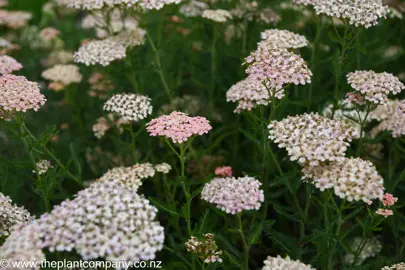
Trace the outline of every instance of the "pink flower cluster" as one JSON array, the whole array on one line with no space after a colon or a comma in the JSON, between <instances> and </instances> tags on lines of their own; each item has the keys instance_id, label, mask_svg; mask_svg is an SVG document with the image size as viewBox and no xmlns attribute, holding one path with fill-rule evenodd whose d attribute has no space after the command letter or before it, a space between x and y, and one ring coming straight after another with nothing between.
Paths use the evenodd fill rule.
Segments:
<instances>
[{"instance_id":1,"label":"pink flower cluster","mask_svg":"<svg viewBox=\"0 0 405 270\"><path fill-rule=\"evenodd\" d=\"M235 214L243 211L244 210L258 210L261 206L261 204L264 200L264 195L263 190L260 189L261 184L256 178L245 176L247 177L236 178L232 177L222 178L216 178L205 185L201 193L202 198L206 201L217 205L218 208L228 213Z\"/></svg>"},{"instance_id":2,"label":"pink flower cluster","mask_svg":"<svg viewBox=\"0 0 405 270\"><path fill-rule=\"evenodd\" d=\"M191 117L184 113L175 111L168 115L164 115L154 119L147 124L147 129L148 133L152 136L162 136L172 140L175 143L182 143L187 141L191 137L195 135L202 135L208 133L212 128L207 119L203 117Z\"/></svg>"},{"instance_id":3,"label":"pink flower cluster","mask_svg":"<svg viewBox=\"0 0 405 270\"><path fill-rule=\"evenodd\" d=\"M223 166L221 167L216 167L215 171L215 175L225 177L231 177L232 175L232 167L228 166Z\"/></svg>"},{"instance_id":4,"label":"pink flower cluster","mask_svg":"<svg viewBox=\"0 0 405 270\"><path fill-rule=\"evenodd\" d=\"M21 64L13 58L9 56L5 55L1 55L3 56L0 56L0 74L5 75L5 74L9 74L15 71L17 71L23 68L23 65Z\"/></svg>"},{"instance_id":5,"label":"pink flower cluster","mask_svg":"<svg viewBox=\"0 0 405 270\"><path fill-rule=\"evenodd\" d=\"M13 114L16 111L22 111L24 112L30 109L36 111L44 104L46 100L45 96L41 94L37 83L29 81L23 76L8 75L0 76L0 110Z\"/></svg>"},{"instance_id":6,"label":"pink flower cluster","mask_svg":"<svg viewBox=\"0 0 405 270\"><path fill-rule=\"evenodd\" d=\"M398 200L398 198L389 193L385 193L381 201L384 206L387 207L393 206ZM376 214L386 217L393 215L393 211L389 209L387 209L379 208L376 212Z\"/></svg>"},{"instance_id":7,"label":"pink flower cluster","mask_svg":"<svg viewBox=\"0 0 405 270\"><path fill-rule=\"evenodd\" d=\"M250 56L246 58L246 63L248 66L246 70L247 74L260 81L265 81L269 83L270 90L271 88L281 89L286 84L292 83L297 85L301 84L303 85L311 82L312 73L309 69L305 62L300 56L293 53L284 48L278 48L270 46L259 46L256 51L252 52Z\"/></svg>"}]
</instances>

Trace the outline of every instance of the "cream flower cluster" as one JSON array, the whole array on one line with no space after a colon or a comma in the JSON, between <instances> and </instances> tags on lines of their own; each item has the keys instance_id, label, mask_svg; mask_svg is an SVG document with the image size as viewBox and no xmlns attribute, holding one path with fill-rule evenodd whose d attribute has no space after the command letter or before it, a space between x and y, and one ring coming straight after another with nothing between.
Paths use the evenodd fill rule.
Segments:
<instances>
[{"instance_id":1,"label":"cream flower cluster","mask_svg":"<svg viewBox=\"0 0 405 270\"><path fill-rule=\"evenodd\" d=\"M371 120L376 120L381 122L371 130L371 136L373 137L377 136L380 132L385 131L390 131L395 139L396 138L405 135L405 116L399 108L400 105L403 104L404 100L389 100L387 104L382 105L378 106L375 110L370 113L369 118Z\"/></svg>"},{"instance_id":2,"label":"cream flower cluster","mask_svg":"<svg viewBox=\"0 0 405 270\"><path fill-rule=\"evenodd\" d=\"M345 158L339 162L332 162L327 165L322 165L313 167L307 166L302 169L304 175L303 179L312 182L316 187L322 191L326 189L333 188L336 195L343 199L350 201L364 201L365 203L369 203L373 200L378 199L382 199L384 194L383 179L379 174L375 166L369 161L363 160L359 158Z\"/></svg>"},{"instance_id":3,"label":"cream flower cluster","mask_svg":"<svg viewBox=\"0 0 405 270\"><path fill-rule=\"evenodd\" d=\"M9 56L5 55L0 55L0 74L2 75L9 74L15 71L17 71L23 68L23 65L17 61L13 58Z\"/></svg>"},{"instance_id":4,"label":"cream flower cluster","mask_svg":"<svg viewBox=\"0 0 405 270\"><path fill-rule=\"evenodd\" d=\"M137 122L149 116L152 112L153 108L151 104L151 100L149 97L137 94L116 94L106 101L103 107L104 110L115 113L122 117L124 121L128 121Z\"/></svg>"},{"instance_id":5,"label":"cream flower cluster","mask_svg":"<svg viewBox=\"0 0 405 270\"><path fill-rule=\"evenodd\" d=\"M209 5L206 3L202 1L196 0L192 0L187 3L183 4L180 8L180 13L187 17L197 17L201 16L204 11L205 10L209 9Z\"/></svg>"},{"instance_id":6,"label":"cream flower cluster","mask_svg":"<svg viewBox=\"0 0 405 270\"><path fill-rule=\"evenodd\" d=\"M23 76L8 75L0 76L0 110L8 114L12 114L17 111L21 111L25 112L31 109L37 111L46 101L45 97L41 94L37 83L29 81Z\"/></svg>"},{"instance_id":7,"label":"cream flower cluster","mask_svg":"<svg viewBox=\"0 0 405 270\"><path fill-rule=\"evenodd\" d=\"M271 96L269 95L273 95L277 98L280 99L284 97L284 90L282 89L279 90L271 89L268 90L264 84L258 80L253 79L252 77L248 77L232 86L226 93L227 102L237 102L238 104L234 112L239 113L245 110L249 111L258 106L259 105L268 105L271 101Z\"/></svg>"},{"instance_id":8,"label":"cream flower cluster","mask_svg":"<svg viewBox=\"0 0 405 270\"><path fill-rule=\"evenodd\" d=\"M17 205L13 204L10 198L0 193L0 237L5 235L9 235L13 230L15 226L28 223L34 219L27 210L23 207L18 207Z\"/></svg>"},{"instance_id":9,"label":"cream flower cluster","mask_svg":"<svg viewBox=\"0 0 405 270\"><path fill-rule=\"evenodd\" d=\"M149 9L161 9L166 5L176 3L174 4L179 4L182 0L71 0L67 3L68 7L79 9L90 10L100 9L104 7L112 7L118 5L124 5L130 7L137 5L141 6L142 8Z\"/></svg>"},{"instance_id":10,"label":"cream flower cluster","mask_svg":"<svg viewBox=\"0 0 405 270\"><path fill-rule=\"evenodd\" d=\"M220 23L224 23L233 18L230 12L226 10L218 9L214 10L208 9L206 10L204 10L201 16L204 18Z\"/></svg>"},{"instance_id":11,"label":"cream flower cluster","mask_svg":"<svg viewBox=\"0 0 405 270\"><path fill-rule=\"evenodd\" d=\"M203 117L191 117L184 113L175 111L168 115L164 115L154 119L147 124L147 130L150 136L161 136L165 137L175 143L181 143L185 142L195 135L202 135L208 133L212 128L207 119Z\"/></svg>"},{"instance_id":12,"label":"cream flower cluster","mask_svg":"<svg viewBox=\"0 0 405 270\"><path fill-rule=\"evenodd\" d=\"M315 5L315 4L317 0L293 0L293 3L300 5L311 5L311 6Z\"/></svg>"},{"instance_id":13,"label":"cream flower cluster","mask_svg":"<svg viewBox=\"0 0 405 270\"><path fill-rule=\"evenodd\" d=\"M312 113L295 116L290 116L280 121L272 121L269 126L269 139L273 140L281 148L285 148L292 161L296 160L303 165L316 166L326 161L340 161L344 160L344 156L348 146L353 137L357 136L357 132L352 126L341 121L325 118L317 114Z\"/></svg>"},{"instance_id":14,"label":"cream flower cluster","mask_svg":"<svg viewBox=\"0 0 405 270\"><path fill-rule=\"evenodd\" d=\"M9 28L16 29L20 29L26 26L28 22L32 17L32 14L28 12L22 11L18 11L0 10L0 26L4 25Z\"/></svg>"},{"instance_id":15,"label":"cream flower cluster","mask_svg":"<svg viewBox=\"0 0 405 270\"><path fill-rule=\"evenodd\" d=\"M124 45L110 39L106 39L100 40L91 41L82 45L79 49L74 55L74 59L76 63L82 63L88 66L91 65L99 64L103 66L108 66L112 61L122 59L126 57L126 48Z\"/></svg>"},{"instance_id":16,"label":"cream flower cluster","mask_svg":"<svg viewBox=\"0 0 405 270\"><path fill-rule=\"evenodd\" d=\"M314 3L314 8L317 14L326 14L326 15L343 19L348 19L350 24L357 26L355 27L362 26L368 28L377 24L379 19L383 17L385 18L389 11L389 7L384 5L382 0L316 0Z\"/></svg>"},{"instance_id":17,"label":"cream flower cluster","mask_svg":"<svg viewBox=\"0 0 405 270\"><path fill-rule=\"evenodd\" d=\"M97 97L101 99L107 99L108 97L108 92L113 89L114 89L114 85L112 81L104 76L103 74L97 72L93 72L89 78L88 81L89 85L90 83L90 88L88 94L92 97Z\"/></svg>"},{"instance_id":18,"label":"cream flower cluster","mask_svg":"<svg viewBox=\"0 0 405 270\"><path fill-rule=\"evenodd\" d=\"M110 38L110 40L111 40L128 48L139 46L144 44L145 42L145 37L146 31L140 28L135 28L137 29L123 31L117 35Z\"/></svg>"},{"instance_id":19,"label":"cream flower cluster","mask_svg":"<svg viewBox=\"0 0 405 270\"><path fill-rule=\"evenodd\" d=\"M300 56L293 53L284 48L277 48L270 46L263 46L252 52L250 56L246 58L245 64L247 64L246 73L250 75L251 77L260 81L260 82L267 81L269 89L281 89L286 84L292 83L297 85L301 84L303 85L311 82L312 73L307 66L304 60Z\"/></svg>"},{"instance_id":20,"label":"cream flower cluster","mask_svg":"<svg viewBox=\"0 0 405 270\"><path fill-rule=\"evenodd\" d=\"M315 270L315 268L312 268L311 265L307 265L303 263L298 260L291 260L288 255L286 258L282 258L279 254L277 257L268 256L264 263L262 270Z\"/></svg>"},{"instance_id":21,"label":"cream flower cluster","mask_svg":"<svg viewBox=\"0 0 405 270\"><path fill-rule=\"evenodd\" d=\"M265 46L263 47L272 46L278 48L295 49L304 47L308 46L309 43L305 36L293 33L287 30L271 29L262 31L261 36L262 41L258 43L258 47Z\"/></svg>"},{"instance_id":22,"label":"cream flower cluster","mask_svg":"<svg viewBox=\"0 0 405 270\"><path fill-rule=\"evenodd\" d=\"M40 38L45 41L50 41L55 39L60 33L61 32L57 29L52 27L48 27L43 29L42 29L39 34Z\"/></svg>"},{"instance_id":23,"label":"cream flower cluster","mask_svg":"<svg viewBox=\"0 0 405 270\"><path fill-rule=\"evenodd\" d=\"M170 171L171 167L169 168L166 166L169 164L164 163L153 166L152 164L148 163L138 163L134 165L129 167L118 167L108 170L103 176L98 179L98 181L107 181L116 180L122 183L132 191L137 191L142 184L142 180L144 179L153 177L157 171L166 174Z\"/></svg>"},{"instance_id":24,"label":"cream flower cluster","mask_svg":"<svg viewBox=\"0 0 405 270\"><path fill-rule=\"evenodd\" d=\"M280 21L281 19L281 18L273 9L269 8L264 8L255 14L256 16L256 20L257 20L265 24L274 24Z\"/></svg>"},{"instance_id":25,"label":"cream flower cluster","mask_svg":"<svg viewBox=\"0 0 405 270\"><path fill-rule=\"evenodd\" d=\"M405 262L400 262L402 263L395 264L391 266L386 266L381 269L382 270L405 270Z\"/></svg>"},{"instance_id":26,"label":"cream flower cluster","mask_svg":"<svg viewBox=\"0 0 405 270\"><path fill-rule=\"evenodd\" d=\"M397 112L405 118L405 100L403 100L399 103L401 104L398 104L397 108Z\"/></svg>"},{"instance_id":27,"label":"cream flower cluster","mask_svg":"<svg viewBox=\"0 0 405 270\"><path fill-rule=\"evenodd\" d=\"M371 102L378 104L384 104L388 102L388 94L397 94L404 90L405 88L404 84L400 82L398 78L391 74L386 72L381 73L377 73L373 71L355 71L347 75L347 79L352 88L364 95L365 99Z\"/></svg>"},{"instance_id":28,"label":"cream flower cluster","mask_svg":"<svg viewBox=\"0 0 405 270\"><path fill-rule=\"evenodd\" d=\"M45 79L49 80L49 81L62 83L65 87L66 86L73 83L79 83L81 82L83 77L80 71L78 66L70 64L66 64L68 65L57 65L42 72L41 76Z\"/></svg>"},{"instance_id":29,"label":"cream flower cluster","mask_svg":"<svg viewBox=\"0 0 405 270\"><path fill-rule=\"evenodd\" d=\"M197 237L193 236L188 240L185 244L187 251L195 254L205 263L223 262L219 255L222 255L222 251L217 249L219 248L218 247L216 243L214 234L210 233L207 233L203 235L204 239L200 241Z\"/></svg>"},{"instance_id":30,"label":"cream flower cluster","mask_svg":"<svg viewBox=\"0 0 405 270\"><path fill-rule=\"evenodd\" d=\"M129 124L129 121L126 121L121 118L116 119L116 118L113 113L109 113L106 118L103 116L97 119L97 121L92 127L95 137L99 139L103 137L108 130L113 126L117 127L120 133L124 131L122 127L120 126L124 125Z\"/></svg>"},{"instance_id":31,"label":"cream flower cluster","mask_svg":"<svg viewBox=\"0 0 405 270\"><path fill-rule=\"evenodd\" d=\"M39 175L41 175L45 173L51 168L53 167L50 161L48 160L41 160L37 162L36 165L38 172ZM34 173L37 173L35 172L37 171L33 170Z\"/></svg>"},{"instance_id":32,"label":"cream flower cluster","mask_svg":"<svg viewBox=\"0 0 405 270\"><path fill-rule=\"evenodd\" d=\"M374 237L373 238L369 238L365 240L364 246L357 258L356 265L361 265L367 258L374 257L382 250L382 246L380 242ZM351 249L355 252L359 247L362 243L362 238L360 237L356 237L353 242L351 246ZM353 254L346 254L344 258L344 260L346 264L350 264L354 263L355 255Z\"/></svg>"},{"instance_id":33,"label":"cream flower cluster","mask_svg":"<svg viewBox=\"0 0 405 270\"><path fill-rule=\"evenodd\" d=\"M233 177L221 178L214 178L211 182L206 184L201 193L202 198L206 201L214 204L220 209L227 213L234 214L247 210L258 210L261 206L261 204L264 200L264 195L263 190L260 189L261 183L255 178L246 176L238 178Z\"/></svg>"},{"instance_id":34,"label":"cream flower cluster","mask_svg":"<svg viewBox=\"0 0 405 270\"><path fill-rule=\"evenodd\" d=\"M155 220L157 211L155 207L150 205L148 200L129 189L119 181L110 179L110 181L98 181L92 184L87 188L79 192L73 200L66 200L52 210L49 214L45 214L37 221L42 242L42 248L48 248L51 252L70 251L74 250L85 260L89 260L103 258L107 260L117 260L133 262L143 260L154 260L156 252L163 248L164 236L164 228Z\"/></svg>"}]
</instances>

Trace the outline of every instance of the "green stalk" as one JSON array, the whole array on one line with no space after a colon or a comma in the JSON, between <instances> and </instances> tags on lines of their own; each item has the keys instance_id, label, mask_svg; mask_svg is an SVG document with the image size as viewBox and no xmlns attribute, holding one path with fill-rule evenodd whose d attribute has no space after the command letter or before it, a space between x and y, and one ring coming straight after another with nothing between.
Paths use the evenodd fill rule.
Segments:
<instances>
[{"instance_id":1,"label":"green stalk","mask_svg":"<svg viewBox=\"0 0 405 270\"><path fill-rule=\"evenodd\" d=\"M243 270L248 270L249 268L248 263L249 265L249 248L247 244L243 229L242 221L240 213L239 213L235 216L237 216L238 224L238 230L239 230L243 246L244 258Z\"/></svg>"}]
</instances>

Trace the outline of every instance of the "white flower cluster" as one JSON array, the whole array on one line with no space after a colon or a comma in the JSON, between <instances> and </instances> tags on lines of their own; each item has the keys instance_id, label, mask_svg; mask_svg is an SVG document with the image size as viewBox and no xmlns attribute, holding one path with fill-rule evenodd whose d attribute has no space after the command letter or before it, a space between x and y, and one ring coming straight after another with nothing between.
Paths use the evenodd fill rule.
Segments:
<instances>
[{"instance_id":1,"label":"white flower cluster","mask_svg":"<svg viewBox=\"0 0 405 270\"><path fill-rule=\"evenodd\" d=\"M384 189L383 185L384 181L377 171L375 166L369 161L363 160L359 158L345 158L339 162L332 162L327 165L321 165L313 167L307 166L302 169L304 175L303 179L312 182L316 187L322 191L326 189L333 188L336 195L343 199L350 201L364 201L365 203L369 203L373 200L382 198L384 194Z\"/></svg>"},{"instance_id":2,"label":"white flower cluster","mask_svg":"<svg viewBox=\"0 0 405 270\"><path fill-rule=\"evenodd\" d=\"M79 192L73 200L66 200L56 207L49 213L45 214L37 221L42 242L42 248L48 248L51 252L70 251L74 250L85 260L89 260L102 258L113 261L118 260L131 262L143 260L154 260L156 252L163 248L164 236L164 228L155 220L157 211L155 207L150 205L148 200L129 189L119 181L109 180L111 181L98 181L92 184L87 188Z\"/></svg>"},{"instance_id":3,"label":"white flower cluster","mask_svg":"<svg viewBox=\"0 0 405 270\"><path fill-rule=\"evenodd\" d=\"M300 5L305 5L305 6L309 5L313 6L317 0L293 0L293 3Z\"/></svg>"},{"instance_id":4,"label":"white flower cluster","mask_svg":"<svg viewBox=\"0 0 405 270\"><path fill-rule=\"evenodd\" d=\"M108 170L102 177L97 180L100 181L109 181L113 180L118 181L124 184L128 188L132 191L137 191L142 184L142 179L150 178L154 176L156 172L167 174L171 170L171 166L166 163L158 164L154 166L149 163L138 163L134 165L129 167L118 167Z\"/></svg>"},{"instance_id":5,"label":"white flower cluster","mask_svg":"<svg viewBox=\"0 0 405 270\"><path fill-rule=\"evenodd\" d=\"M304 47L308 46L309 43L305 36L293 33L287 30L270 29L262 32L261 37L262 41L258 43L258 46L271 46L279 48L284 48L288 49L290 48L295 49Z\"/></svg>"},{"instance_id":6,"label":"white flower cluster","mask_svg":"<svg viewBox=\"0 0 405 270\"><path fill-rule=\"evenodd\" d=\"M286 258L282 258L279 254L277 257L268 256L264 263L262 270L315 270L315 268L312 268L311 265L307 265L303 263L298 260L291 260L288 255Z\"/></svg>"},{"instance_id":7,"label":"white flower cluster","mask_svg":"<svg viewBox=\"0 0 405 270\"><path fill-rule=\"evenodd\" d=\"M362 111L356 111L356 108L350 103L345 99L346 100L340 100L338 103L338 109L335 110L334 115L333 112L333 104L330 104L325 107L322 112L322 115L331 119L333 114L333 119L342 121L351 125L356 129L357 133L355 134L354 134L353 138L357 138L360 136L361 130L361 126L359 122L363 121L366 115L366 112Z\"/></svg>"},{"instance_id":8,"label":"white flower cluster","mask_svg":"<svg viewBox=\"0 0 405 270\"><path fill-rule=\"evenodd\" d=\"M271 101L271 97L273 94L275 98L280 99L284 97L284 89L277 90L273 89L267 89L263 82L248 77L232 86L226 93L227 102L237 102L238 105L234 111L235 113L239 113L245 110L249 111L259 105L268 105Z\"/></svg>"},{"instance_id":9,"label":"white flower cluster","mask_svg":"<svg viewBox=\"0 0 405 270\"><path fill-rule=\"evenodd\" d=\"M382 250L382 246L380 242L374 237L373 238L369 238L365 240L365 243L363 243L364 247L363 248L359 254L356 263L356 265L360 265L368 258L377 256L375 255ZM354 252L359 248L362 243L362 238L360 237L356 237L353 242L351 246L351 248ZM354 263L355 255L353 254L346 254L344 258L344 260L346 264L350 264Z\"/></svg>"},{"instance_id":10,"label":"white flower cluster","mask_svg":"<svg viewBox=\"0 0 405 270\"><path fill-rule=\"evenodd\" d=\"M386 104L378 106L375 110L370 113L369 118L371 120L376 120L381 122L370 131L373 138L382 131L391 131L394 138L396 138L405 135L405 116L401 109L401 105L405 100L389 100Z\"/></svg>"},{"instance_id":11,"label":"white flower cluster","mask_svg":"<svg viewBox=\"0 0 405 270\"><path fill-rule=\"evenodd\" d=\"M246 176L244 177L236 178L232 177L222 178L215 178L209 183L205 185L201 193L202 198L208 202L216 204L218 208L228 213L235 214L243 211L244 210L258 210L261 206L261 204L264 200L264 195L263 190L260 189L261 184L256 178Z\"/></svg>"},{"instance_id":12,"label":"white flower cluster","mask_svg":"<svg viewBox=\"0 0 405 270\"><path fill-rule=\"evenodd\" d=\"M81 74L78 66L70 64L66 65L56 65L53 67L42 72L41 76L45 79L49 80L53 82L59 82L66 86L73 83L80 83L82 79L82 74Z\"/></svg>"},{"instance_id":13,"label":"white flower cluster","mask_svg":"<svg viewBox=\"0 0 405 270\"><path fill-rule=\"evenodd\" d=\"M41 175L45 173L51 168L53 167L50 161L48 160L40 160L40 161L36 163L37 170L38 170L38 174ZM35 173L37 172L34 170L32 171Z\"/></svg>"},{"instance_id":14,"label":"white flower cluster","mask_svg":"<svg viewBox=\"0 0 405 270\"><path fill-rule=\"evenodd\" d=\"M280 121L272 121L269 126L269 139L273 140L281 148L285 148L291 160L296 160L302 165L316 166L326 161L340 161L344 160L344 156L348 146L353 137L357 136L357 132L352 126L341 121L325 118L317 114L312 113L295 116L290 116Z\"/></svg>"},{"instance_id":15,"label":"white flower cluster","mask_svg":"<svg viewBox=\"0 0 405 270\"><path fill-rule=\"evenodd\" d=\"M222 251L217 249L219 248L218 247L216 243L214 234L210 233L207 233L202 236L204 236L204 240L200 240L196 237L195 236L191 236L191 237L185 244L187 251L195 254L205 263L223 262L221 257L220 259L220 255L222 255Z\"/></svg>"},{"instance_id":16,"label":"white flower cluster","mask_svg":"<svg viewBox=\"0 0 405 270\"><path fill-rule=\"evenodd\" d=\"M82 63L88 66L91 65L99 64L103 66L108 66L112 61L122 59L126 57L126 48L124 45L110 39L106 39L100 40L91 41L82 45L79 49L74 55L74 59L76 63Z\"/></svg>"},{"instance_id":17,"label":"white flower cluster","mask_svg":"<svg viewBox=\"0 0 405 270\"><path fill-rule=\"evenodd\" d=\"M204 18L220 23L223 23L233 18L230 12L226 10L218 9L214 10L208 9L209 10L204 10L201 16Z\"/></svg>"},{"instance_id":18,"label":"white flower cluster","mask_svg":"<svg viewBox=\"0 0 405 270\"><path fill-rule=\"evenodd\" d=\"M27 210L23 207L19 207L13 204L10 198L0 193L0 236L9 235L13 231L14 227L18 225L27 223L33 220L33 218Z\"/></svg>"},{"instance_id":19,"label":"white flower cluster","mask_svg":"<svg viewBox=\"0 0 405 270\"><path fill-rule=\"evenodd\" d=\"M197 17L201 16L204 11L205 10L209 9L209 5L206 3L202 1L197 0L193 0L189 2L184 4L180 7L180 13L187 17Z\"/></svg>"},{"instance_id":20,"label":"white flower cluster","mask_svg":"<svg viewBox=\"0 0 405 270\"><path fill-rule=\"evenodd\" d=\"M181 0L70 0L67 4L67 6L73 8L77 9L92 10L100 9L104 7L112 7L118 5L124 5L130 7L137 5L141 6L142 8L149 9L160 9L165 5L174 3L177 4L181 2Z\"/></svg>"},{"instance_id":21,"label":"white flower cluster","mask_svg":"<svg viewBox=\"0 0 405 270\"><path fill-rule=\"evenodd\" d=\"M405 264L404 262L400 262L402 263L395 264L391 266L386 266L381 269L382 270L405 270Z\"/></svg>"},{"instance_id":22,"label":"white flower cluster","mask_svg":"<svg viewBox=\"0 0 405 270\"><path fill-rule=\"evenodd\" d=\"M314 3L314 8L317 14L326 14L326 15L343 19L348 19L350 24L357 26L364 26L366 29L377 24L379 19L383 17L385 18L389 11L389 7L384 5L382 0L316 0Z\"/></svg>"},{"instance_id":23,"label":"white flower cluster","mask_svg":"<svg viewBox=\"0 0 405 270\"><path fill-rule=\"evenodd\" d=\"M130 121L137 122L145 118L152 113L153 108L151 104L151 100L149 97L137 94L116 94L106 101L103 107L103 110L115 113L119 115L126 121Z\"/></svg>"},{"instance_id":24,"label":"white flower cluster","mask_svg":"<svg viewBox=\"0 0 405 270\"><path fill-rule=\"evenodd\" d=\"M139 46L144 44L145 42L145 37L146 31L140 28L135 28L137 29L123 31L117 35L110 38L110 40L111 40L128 48Z\"/></svg>"},{"instance_id":25,"label":"white flower cluster","mask_svg":"<svg viewBox=\"0 0 405 270\"><path fill-rule=\"evenodd\" d=\"M377 73L373 71L355 71L347 75L347 79L352 88L364 95L364 98L369 101L378 104L384 104L388 102L388 94L397 94L405 89L404 83L400 82L398 78L391 74L386 72L381 73Z\"/></svg>"}]
</instances>

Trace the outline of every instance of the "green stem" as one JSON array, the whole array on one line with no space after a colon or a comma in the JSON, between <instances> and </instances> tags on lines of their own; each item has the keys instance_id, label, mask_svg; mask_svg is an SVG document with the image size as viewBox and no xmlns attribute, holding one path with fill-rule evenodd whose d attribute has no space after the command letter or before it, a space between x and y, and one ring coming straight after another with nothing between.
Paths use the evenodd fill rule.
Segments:
<instances>
[{"instance_id":1,"label":"green stem","mask_svg":"<svg viewBox=\"0 0 405 270\"><path fill-rule=\"evenodd\" d=\"M239 213L235 216L237 216L238 224L238 230L239 230L243 246L244 256L244 264L243 268L244 270L248 270L249 268L248 263L249 265L249 248L247 244L243 229L242 221L240 213Z\"/></svg>"},{"instance_id":2,"label":"green stem","mask_svg":"<svg viewBox=\"0 0 405 270\"><path fill-rule=\"evenodd\" d=\"M212 80L211 84L211 88L209 92L209 112L210 117L212 116L214 104L214 96L216 79L217 57L216 44L217 36L217 27L214 23L213 32L213 36L211 46L211 80Z\"/></svg>"},{"instance_id":3,"label":"green stem","mask_svg":"<svg viewBox=\"0 0 405 270\"><path fill-rule=\"evenodd\" d=\"M300 236L301 252L302 255L302 247L303 241L305 237L305 224L307 223L308 219L308 215L310 204L311 199L312 195L311 185L312 184L308 183L306 185L306 197L305 206L300 225Z\"/></svg>"},{"instance_id":4,"label":"green stem","mask_svg":"<svg viewBox=\"0 0 405 270\"><path fill-rule=\"evenodd\" d=\"M364 136L363 138L364 129L368 116L371 111L371 103L369 102L367 106L366 113L364 119L361 119L361 127L359 136L359 142L358 147L356 153L356 154L358 157L361 153L362 147L364 143Z\"/></svg>"},{"instance_id":5,"label":"green stem","mask_svg":"<svg viewBox=\"0 0 405 270\"><path fill-rule=\"evenodd\" d=\"M331 250L330 250L328 258L328 268L329 270L333 270L335 253L336 249L337 246L339 242L339 238L342 224L342 207L338 208L334 200L333 195L329 192L328 192L331 197L331 200L336 209L337 213L337 222L335 234L335 240L336 242L332 244Z\"/></svg>"},{"instance_id":6,"label":"green stem","mask_svg":"<svg viewBox=\"0 0 405 270\"><path fill-rule=\"evenodd\" d=\"M322 18L318 16L315 16L316 20L316 33L311 54L311 59L310 61L311 65L311 69L314 75L315 73L316 75L316 61L317 51L319 46L319 42L321 35L323 27ZM308 99L308 103L307 108L309 111L312 101L314 83L314 80L309 86Z\"/></svg>"},{"instance_id":7,"label":"green stem","mask_svg":"<svg viewBox=\"0 0 405 270\"><path fill-rule=\"evenodd\" d=\"M161 63L161 61L159 53L148 31L146 31L147 38L155 55L156 67L156 71L158 74L160 78L162 84L166 93L170 100L172 99L172 95L171 90L168 85L164 75Z\"/></svg>"},{"instance_id":8,"label":"green stem","mask_svg":"<svg viewBox=\"0 0 405 270\"><path fill-rule=\"evenodd\" d=\"M131 136L131 148L134 161L135 162L137 161L135 145L135 142L136 136L133 131L133 125L131 124L129 129Z\"/></svg>"}]
</instances>

